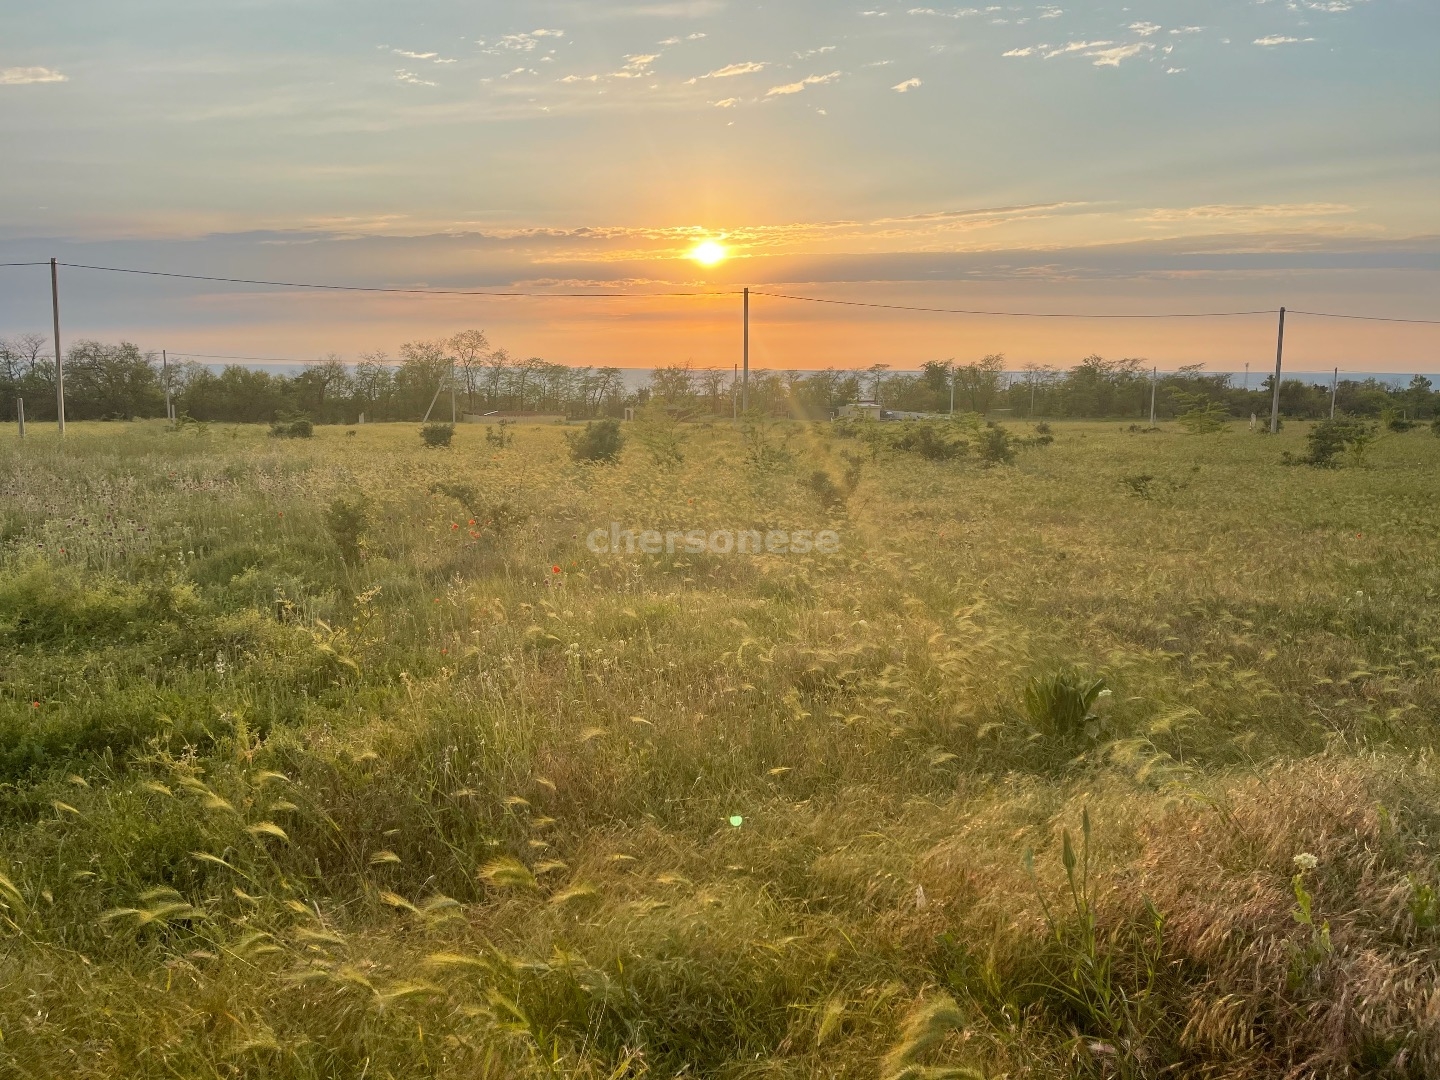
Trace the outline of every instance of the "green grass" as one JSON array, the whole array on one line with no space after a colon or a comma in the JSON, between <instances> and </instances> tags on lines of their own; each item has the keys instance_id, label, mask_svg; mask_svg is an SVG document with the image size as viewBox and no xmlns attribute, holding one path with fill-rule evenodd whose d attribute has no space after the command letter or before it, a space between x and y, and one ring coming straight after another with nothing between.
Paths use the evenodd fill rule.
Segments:
<instances>
[{"instance_id":1,"label":"green grass","mask_svg":"<svg viewBox=\"0 0 1440 1080\"><path fill-rule=\"evenodd\" d=\"M684 427L658 456L632 444L616 465L574 463L560 428L526 427L503 449L462 425L449 449L425 449L413 425L318 428L312 440L270 440L263 428L138 423L0 438L0 1074L21 1077L876 1077L1429 1076L1440 1070L1434 985L1440 970L1440 558L1440 440L1423 430L1377 440L1360 468L1284 467L1281 452L1303 452L1305 424L1269 435L1129 433L1112 424L1067 424L1006 467L878 449L814 425L745 436L725 425ZM593 555L583 538L613 521L638 529L836 528L843 548L831 556Z\"/></svg>"}]
</instances>

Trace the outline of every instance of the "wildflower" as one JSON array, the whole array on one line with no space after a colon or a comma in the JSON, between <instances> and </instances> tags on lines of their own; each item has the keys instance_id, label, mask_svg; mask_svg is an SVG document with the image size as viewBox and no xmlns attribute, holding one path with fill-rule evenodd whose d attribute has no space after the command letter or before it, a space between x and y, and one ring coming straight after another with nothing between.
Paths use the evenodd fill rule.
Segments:
<instances>
[{"instance_id":1,"label":"wildflower","mask_svg":"<svg viewBox=\"0 0 1440 1080\"><path fill-rule=\"evenodd\" d=\"M458 530L459 526L458 523L452 523L451 527L452 531Z\"/></svg>"},{"instance_id":2,"label":"wildflower","mask_svg":"<svg viewBox=\"0 0 1440 1080\"><path fill-rule=\"evenodd\" d=\"M32 708L40 708L40 703L37 699L31 702Z\"/></svg>"},{"instance_id":3,"label":"wildflower","mask_svg":"<svg viewBox=\"0 0 1440 1080\"><path fill-rule=\"evenodd\" d=\"M552 565L552 573L559 575L562 571L560 566L556 565Z\"/></svg>"},{"instance_id":4,"label":"wildflower","mask_svg":"<svg viewBox=\"0 0 1440 1080\"><path fill-rule=\"evenodd\" d=\"M433 602L437 604L441 603L441 598L434 598Z\"/></svg>"},{"instance_id":5,"label":"wildflower","mask_svg":"<svg viewBox=\"0 0 1440 1080\"><path fill-rule=\"evenodd\" d=\"M283 518L284 516L284 512L282 511L277 513L279 518Z\"/></svg>"},{"instance_id":6,"label":"wildflower","mask_svg":"<svg viewBox=\"0 0 1440 1080\"><path fill-rule=\"evenodd\" d=\"M1315 855L1308 853L1300 853L1293 857L1294 864L1302 871L1311 870L1315 869L1318 864L1318 860Z\"/></svg>"},{"instance_id":7,"label":"wildflower","mask_svg":"<svg viewBox=\"0 0 1440 1080\"><path fill-rule=\"evenodd\" d=\"M476 523L475 519L468 519L468 525L473 527Z\"/></svg>"}]
</instances>

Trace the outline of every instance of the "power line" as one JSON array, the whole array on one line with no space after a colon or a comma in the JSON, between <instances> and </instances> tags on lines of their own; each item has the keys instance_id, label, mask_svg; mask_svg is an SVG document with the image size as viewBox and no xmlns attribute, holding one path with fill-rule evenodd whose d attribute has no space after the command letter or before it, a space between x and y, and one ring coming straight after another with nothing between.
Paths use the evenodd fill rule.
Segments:
<instances>
[{"instance_id":1,"label":"power line","mask_svg":"<svg viewBox=\"0 0 1440 1080\"><path fill-rule=\"evenodd\" d=\"M602 292L545 292L539 291L360 286L226 277L60 262L59 266L75 269L173 279L327 291L387 294L513 298L697 298L741 295L741 290L700 290L657 292L614 291ZM751 289L753 295L798 302L922 313L1018 318L1124 320L1223 318L1278 314L1277 309L1206 312L1124 313L1067 313L946 308L822 298ZM1315 317L1422 325L1440 325L1440 320L1358 315L1292 310L1291 314ZM33 267L50 265L39 261L0 263L0 267ZM233 357L237 359L266 359L260 358Z\"/></svg>"},{"instance_id":2,"label":"power line","mask_svg":"<svg viewBox=\"0 0 1440 1080\"><path fill-rule=\"evenodd\" d=\"M316 364L326 362L320 360L293 358L261 357L220 354L195 354L170 350L170 355L188 359L202 359L239 360L257 362L308 364Z\"/></svg>"},{"instance_id":3,"label":"power line","mask_svg":"<svg viewBox=\"0 0 1440 1080\"><path fill-rule=\"evenodd\" d=\"M1383 317L1302 311L1291 309L1288 314L1295 314L1326 318L1368 321L1399 323L1433 325L1440 325L1440 320L1399 318L1395 317Z\"/></svg>"},{"instance_id":4,"label":"power line","mask_svg":"<svg viewBox=\"0 0 1440 1080\"><path fill-rule=\"evenodd\" d=\"M475 290L410 287L374 287L248 279L144 270L62 262L57 264L68 268L176 279L330 291L418 295L440 295L486 297L591 298L701 297L739 295L737 290L658 292L549 292L506 290Z\"/></svg>"},{"instance_id":5,"label":"power line","mask_svg":"<svg viewBox=\"0 0 1440 1080\"><path fill-rule=\"evenodd\" d=\"M787 300L866 308L932 313L1006 317L1068 319L1149 319L1233 317L1278 314L1278 309L1218 312L1183 313L1109 314L1057 313L1022 312L939 308L831 299L753 291L752 294Z\"/></svg>"}]
</instances>

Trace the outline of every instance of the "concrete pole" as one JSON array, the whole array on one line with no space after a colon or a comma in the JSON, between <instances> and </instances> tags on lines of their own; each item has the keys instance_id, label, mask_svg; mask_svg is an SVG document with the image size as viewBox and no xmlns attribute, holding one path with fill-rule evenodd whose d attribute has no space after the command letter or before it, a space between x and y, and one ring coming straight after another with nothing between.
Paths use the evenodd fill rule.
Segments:
<instances>
[{"instance_id":1,"label":"concrete pole","mask_svg":"<svg viewBox=\"0 0 1440 1080\"><path fill-rule=\"evenodd\" d=\"M1279 426L1279 413L1281 378L1283 358L1283 341L1286 309L1282 306L1279 312L1279 318L1277 342L1277 353L1272 400L1272 410L1269 430L1271 434L1277 434Z\"/></svg>"},{"instance_id":2,"label":"concrete pole","mask_svg":"<svg viewBox=\"0 0 1440 1080\"><path fill-rule=\"evenodd\" d=\"M60 318L58 294L58 271L57 260L53 258L50 261L51 272L55 362L56 370L57 412L58 433L63 436L65 429L64 378L60 334Z\"/></svg>"},{"instance_id":3,"label":"concrete pole","mask_svg":"<svg viewBox=\"0 0 1440 1080\"><path fill-rule=\"evenodd\" d=\"M748 412L750 406L749 401L750 343L750 289L746 287L743 294L743 315L744 319L743 342L743 371L741 405L741 412Z\"/></svg>"}]
</instances>

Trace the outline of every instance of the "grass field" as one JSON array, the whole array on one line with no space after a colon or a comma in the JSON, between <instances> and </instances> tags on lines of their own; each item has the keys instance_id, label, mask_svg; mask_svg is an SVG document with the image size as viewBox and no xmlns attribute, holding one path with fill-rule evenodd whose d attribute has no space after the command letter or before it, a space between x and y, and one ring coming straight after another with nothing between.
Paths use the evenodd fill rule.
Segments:
<instances>
[{"instance_id":1,"label":"grass field","mask_svg":"<svg viewBox=\"0 0 1440 1080\"><path fill-rule=\"evenodd\" d=\"M141 422L0 435L0 1075L20 1077L921 1078L1440 1076L1440 558L1440 441L1426 429L1377 440L1364 464L1329 470L1280 465L1281 450L1302 451L1304 424L1277 435L1130 433L1113 424L1057 425L1054 445L1027 448L1011 466L931 461L806 426L745 440L727 425L692 427L654 456L632 439L617 466L573 464L559 428L522 428L505 448L464 427L450 449L425 449L412 424L318 429L313 440L272 440L258 427L171 431ZM614 522L633 528L837 530L838 555L593 554L585 536Z\"/></svg>"}]
</instances>

